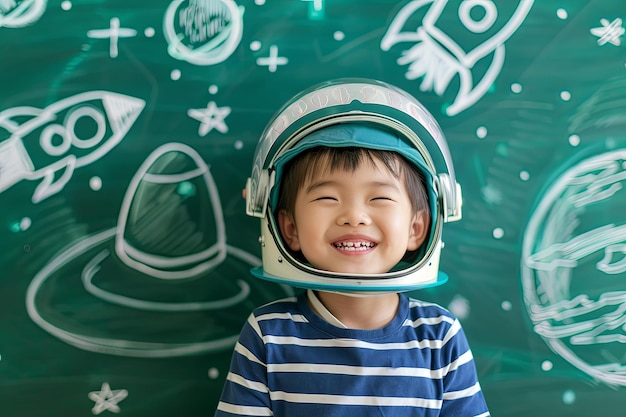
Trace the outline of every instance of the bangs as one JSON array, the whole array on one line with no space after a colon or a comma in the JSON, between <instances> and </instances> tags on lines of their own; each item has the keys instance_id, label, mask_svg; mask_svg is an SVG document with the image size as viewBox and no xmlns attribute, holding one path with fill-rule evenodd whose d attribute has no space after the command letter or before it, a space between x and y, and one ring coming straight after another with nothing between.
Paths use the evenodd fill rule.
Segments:
<instances>
[{"instance_id":1,"label":"bangs","mask_svg":"<svg viewBox=\"0 0 626 417\"><path fill-rule=\"evenodd\" d=\"M296 156L286 164L280 184L280 191L276 210L286 210L291 213L293 212L298 191L304 184L313 180L315 176L334 172L338 170L349 172L354 172L364 163L370 164L373 169L379 169L381 163L395 179L404 180L414 211L425 210L430 214L424 174L415 166L399 154L389 151L355 147L342 147L338 148L318 147L308 150Z\"/></svg>"},{"instance_id":2,"label":"bangs","mask_svg":"<svg viewBox=\"0 0 626 417\"><path fill-rule=\"evenodd\" d=\"M378 169L377 161L382 163L385 167L396 179L400 179L401 173L401 167L396 154L387 151L383 151L354 147L335 148L319 147L312 150L302 155L301 163L305 168L303 175L301 184L307 181L311 181L316 175L332 173L338 170L349 172L354 172L365 162L369 164L372 168Z\"/></svg>"}]
</instances>

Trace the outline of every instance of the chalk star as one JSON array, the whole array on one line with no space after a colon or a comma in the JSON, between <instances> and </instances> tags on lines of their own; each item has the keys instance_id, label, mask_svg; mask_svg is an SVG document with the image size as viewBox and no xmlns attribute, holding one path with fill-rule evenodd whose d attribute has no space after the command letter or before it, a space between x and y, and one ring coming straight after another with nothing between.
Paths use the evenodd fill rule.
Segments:
<instances>
[{"instance_id":1,"label":"chalk star","mask_svg":"<svg viewBox=\"0 0 626 417\"><path fill-rule=\"evenodd\" d=\"M214 101L208 103L207 108L203 109L188 109L187 115L201 122L198 133L201 137L207 135L213 128L222 133L228 133L228 126L224 123L224 119L232 112L230 107L218 107Z\"/></svg>"},{"instance_id":2,"label":"chalk star","mask_svg":"<svg viewBox=\"0 0 626 417\"><path fill-rule=\"evenodd\" d=\"M617 18L609 23L608 19L601 19L600 21L603 27L597 27L590 30L591 34L598 37L597 43L601 46L607 43L610 43L616 46L621 46L621 41L620 37L625 34L625 30L622 26L622 18Z\"/></svg>"},{"instance_id":3,"label":"chalk star","mask_svg":"<svg viewBox=\"0 0 626 417\"><path fill-rule=\"evenodd\" d=\"M276 45L270 45L270 53L269 57L257 58L256 62L259 66L263 65L267 65L270 72L275 72L278 65L285 65L288 63L288 59L284 57L278 57L278 49Z\"/></svg>"},{"instance_id":4,"label":"chalk star","mask_svg":"<svg viewBox=\"0 0 626 417\"><path fill-rule=\"evenodd\" d=\"M93 414L97 415L107 410L116 413L120 413L120 408L117 404L128 396L128 391L123 389L119 390L111 390L108 383L104 382L101 387L100 391L89 392L88 397L96 403L92 409Z\"/></svg>"},{"instance_id":5,"label":"chalk star","mask_svg":"<svg viewBox=\"0 0 626 417\"><path fill-rule=\"evenodd\" d=\"M137 32L133 29L125 28L120 28L120 22L119 18L115 17L110 20L110 29L95 30L91 30L87 32L87 36L91 38L96 38L101 39L106 38L110 38L110 58L116 58L118 54L118 39L121 37L132 37L136 36Z\"/></svg>"}]
</instances>

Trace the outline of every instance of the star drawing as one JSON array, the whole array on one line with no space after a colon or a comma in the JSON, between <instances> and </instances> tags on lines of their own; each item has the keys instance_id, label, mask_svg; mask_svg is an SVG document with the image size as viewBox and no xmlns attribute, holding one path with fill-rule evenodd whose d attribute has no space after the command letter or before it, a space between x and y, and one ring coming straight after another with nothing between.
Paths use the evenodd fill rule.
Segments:
<instances>
[{"instance_id":1,"label":"star drawing","mask_svg":"<svg viewBox=\"0 0 626 417\"><path fill-rule=\"evenodd\" d=\"M111 390L108 382L103 382L100 391L93 391L88 394L88 397L96 403L92 409L92 414L97 415L107 410L116 413L120 413L120 407L117 405L128 396L128 391L124 389L118 390Z\"/></svg>"},{"instance_id":2,"label":"star drawing","mask_svg":"<svg viewBox=\"0 0 626 417\"><path fill-rule=\"evenodd\" d=\"M610 43L616 46L621 46L621 41L620 37L625 34L625 30L622 24L622 18L617 18L610 22L606 19L601 19L600 21L603 26L590 29L591 34L598 37L597 43L601 46L607 43Z\"/></svg>"},{"instance_id":3,"label":"star drawing","mask_svg":"<svg viewBox=\"0 0 626 417\"><path fill-rule=\"evenodd\" d=\"M224 107L218 107L214 101L210 101L205 109L188 109L187 115L201 122L198 132L199 136L206 136L213 128L222 133L228 133L228 127L223 120L230 114L231 108L226 106Z\"/></svg>"}]
</instances>

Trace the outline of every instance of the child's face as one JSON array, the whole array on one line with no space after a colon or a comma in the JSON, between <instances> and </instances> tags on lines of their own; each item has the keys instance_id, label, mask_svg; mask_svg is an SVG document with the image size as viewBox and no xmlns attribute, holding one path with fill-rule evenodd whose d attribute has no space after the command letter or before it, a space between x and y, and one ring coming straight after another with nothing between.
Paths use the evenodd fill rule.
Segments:
<instances>
[{"instance_id":1,"label":"child's face","mask_svg":"<svg viewBox=\"0 0 626 417\"><path fill-rule=\"evenodd\" d=\"M365 160L354 172L342 170L317 172L303 184L297 195L293 215L281 210L279 214L279 223L284 240L293 251L301 251L308 262L318 269L342 273L371 274L388 272L400 261L407 251L417 250L425 238L427 221L423 212L414 214L403 179L395 178L380 161L376 160L375 165Z\"/></svg>"}]
</instances>

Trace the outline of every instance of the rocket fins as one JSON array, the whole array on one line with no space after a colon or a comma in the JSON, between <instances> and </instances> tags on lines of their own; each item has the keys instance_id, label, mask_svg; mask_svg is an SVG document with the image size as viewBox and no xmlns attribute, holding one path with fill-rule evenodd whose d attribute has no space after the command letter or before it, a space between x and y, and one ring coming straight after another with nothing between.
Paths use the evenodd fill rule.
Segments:
<instances>
[{"instance_id":1,"label":"rocket fins","mask_svg":"<svg viewBox=\"0 0 626 417\"><path fill-rule=\"evenodd\" d=\"M57 193L64 188L64 187L72 177L76 163L76 158L73 156L69 156L62 161L58 161L62 164L61 168L57 169L50 167L46 169L43 179L36 189L33 195L32 200L33 203L37 203ZM59 170L63 170L63 173L59 176L55 175Z\"/></svg>"}]
</instances>

